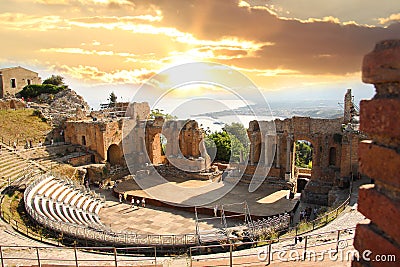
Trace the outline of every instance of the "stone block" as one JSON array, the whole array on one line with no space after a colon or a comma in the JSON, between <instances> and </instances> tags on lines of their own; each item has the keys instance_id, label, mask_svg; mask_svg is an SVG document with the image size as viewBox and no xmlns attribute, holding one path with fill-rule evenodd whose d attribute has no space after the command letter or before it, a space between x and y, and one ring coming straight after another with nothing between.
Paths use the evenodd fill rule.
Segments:
<instances>
[{"instance_id":1,"label":"stone block","mask_svg":"<svg viewBox=\"0 0 400 267\"><path fill-rule=\"evenodd\" d=\"M371 226L370 224L358 224L356 230L355 238L354 243L354 247L358 250L362 264L353 266L393 266L398 266L398 260L400 256L400 248L384 237L381 233L377 233ZM395 255L395 261L388 261L384 262L380 259L388 259L389 255Z\"/></svg>"},{"instance_id":2,"label":"stone block","mask_svg":"<svg viewBox=\"0 0 400 267\"><path fill-rule=\"evenodd\" d=\"M375 49L364 57L362 68L362 78L363 82L375 84L379 83L383 83L396 82L400 81L400 40L386 40L380 42L376 44Z\"/></svg>"},{"instance_id":3,"label":"stone block","mask_svg":"<svg viewBox=\"0 0 400 267\"><path fill-rule=\"evenodd\" d=\"M400 203L391 199L384 195L378 192L375 188L375 186L370 184L361 186L359 190L358 210L371 220L375 224L400 245L400 224L397 222L400 217Z\"/></svg>"},{"instance_id":4,"label":"stone block","mask_svg":"<svg viewBox=\"0 0 400 267\"><path fill-rule=\"evenodd\" d=\"M369 141L364 141L359 144L359 149L360 169L362 173L374 179L378 180L396 187L400 188L400 180L398 177L400 162L400 154L395 150L373 144Z\"/></svg>"},{"instance_id":5,"label":"stone block","mask_svg":"<svg viewBox=\"0 0 400 267\"><path fill-rule=\"evenodd\" d=\"M361 102L360 106L362 111L360 114L360 130L368 134L381 135L385 137L394 138L400 139L400 128L398 120L400 117L400 99L394 99L396 98L389 99L385 98L383 99L365 100Z\"/></svg>"}]
</instances>

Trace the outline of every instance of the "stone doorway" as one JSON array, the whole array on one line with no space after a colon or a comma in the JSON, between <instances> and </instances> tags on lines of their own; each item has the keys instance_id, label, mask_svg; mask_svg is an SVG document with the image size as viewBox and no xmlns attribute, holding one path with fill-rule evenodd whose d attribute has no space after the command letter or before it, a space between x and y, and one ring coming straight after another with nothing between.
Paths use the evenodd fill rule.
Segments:
<instances>
[{"instance_id":1,"label":"stone doorway","mask_svg":"<svg viewBox=\"0 0 400 267\"><path fill-rule=\"evenodd\" d=\"M314 153L314 148L311 142L307 140L296 140L293 145L293 157L292 170L297 180L297 192L300 193L306 186L308 182L311 178L312 174L313 163L316 163L313 161Z\"/></svg>"},{"instance_id":2,"label":"stone doorway","mask_svg":"<svg viewBox=\"0 0 400 267\"><path fill-rule=\"evenodd\" d=\"M107 151L107 162L108 162L112 165L122 165L122 159L123 155L122 151L118 145L114 144L110 145Z\"/></svg>"}]
</instances>

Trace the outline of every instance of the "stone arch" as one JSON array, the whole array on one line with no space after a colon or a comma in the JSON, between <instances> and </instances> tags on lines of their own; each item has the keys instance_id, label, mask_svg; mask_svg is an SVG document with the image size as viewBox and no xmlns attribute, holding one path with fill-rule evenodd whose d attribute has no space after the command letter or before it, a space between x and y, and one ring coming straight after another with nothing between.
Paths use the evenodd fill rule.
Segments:
<instances>
[{"instance_id":1,"label":"stone arch","mask_svg":"<svg viewBox=\"0 0 400 267\"><path fill-rule=\"evenodd\" d=\"M314 170L316 165L318 165L318 159L316 155L317 153L318 145L316 141L314 139L307 135L294 135L293 142L292 146L291 147L292 158L291 163L291 169L293 173L295 173L296 163L296 149L295 149L297 141L305 141L309 143L311 147L311 155L312 167L308 175L305 173L298 173L297 175L300 177L312 179L310 178L313 176Z\"/></svg>"},{"instance_id":2,"label":"stone arch","mask_svg":"<svg viewBox=\"0 0 400 267\"><path fill-rule=\"evenodd\" d=\"M123 158L123 154L121 148L116 144L112 144L108 147L107 154L107 162L108 162L112 165L122 165Z\"/></svg>"}]
</instances>

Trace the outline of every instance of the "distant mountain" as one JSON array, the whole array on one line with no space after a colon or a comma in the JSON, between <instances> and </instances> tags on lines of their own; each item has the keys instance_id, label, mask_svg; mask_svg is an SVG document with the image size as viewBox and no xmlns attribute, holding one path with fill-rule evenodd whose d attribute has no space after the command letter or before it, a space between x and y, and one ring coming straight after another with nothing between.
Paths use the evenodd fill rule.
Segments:
<instances>
[{"instance_id":1,"label":"distant mountain","mask_svg":"<svg viewBox=\"0 0 400 267\"><path fill-rule=\"evenodd\" d=\"M225 116L237 115L260 116L267 116L272 114L274 117L287 118L295 116L300 116L318 118L326 118L328 119L342 117L343 115L343 109L337 102L329 100L312 100L308 101L297 101L275 102L270 103L270 107L259 105L249 105L247 106L229 110L199 114L196 116L206 116L214 118Z\"/></svg>"}]
</instances>

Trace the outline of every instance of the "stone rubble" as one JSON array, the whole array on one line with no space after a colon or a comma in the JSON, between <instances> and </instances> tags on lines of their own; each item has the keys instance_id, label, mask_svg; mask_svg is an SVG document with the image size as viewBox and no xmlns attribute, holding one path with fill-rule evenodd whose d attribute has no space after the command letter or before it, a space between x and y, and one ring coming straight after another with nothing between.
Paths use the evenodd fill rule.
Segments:
<instances>
[{"instance_id":1,"label":"stone rubble","mask_svg":"<svg viewBox=\"0 0 400 267\"><path fill-rule=\"evenodd\" d=\"M44 103L39 104L35 103L31 103L29 107L39 110L40 113L49 123L55 127L60 127L69 118L75 117L78 109L86 113L90 112L90 107L84 99L74 91L71 89L66 89L54 95L44 94L40 95L37 99Z\"/></svg>"}]
</instances>

